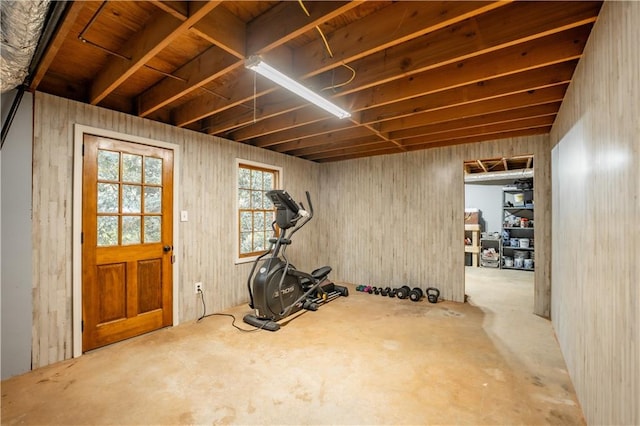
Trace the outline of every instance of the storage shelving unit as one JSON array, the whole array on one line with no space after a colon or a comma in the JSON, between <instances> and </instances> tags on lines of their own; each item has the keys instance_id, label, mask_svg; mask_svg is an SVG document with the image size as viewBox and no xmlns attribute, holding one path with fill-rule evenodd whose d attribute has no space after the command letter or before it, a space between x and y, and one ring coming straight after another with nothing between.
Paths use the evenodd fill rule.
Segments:
<instances>
[{"instance_id":1,"label":"storage shelving unit","mask_svg":"<svg viewBox=\"0 0 640 426\"><path fill-rule=\"evenodd\" d=\"M480 224L465 224L465 237L470 234L470 236L472 243L471 245L465 245L465 253L471 253L472 261L472 266L477 267L478 265L478 259L480 251L480 240L479 236L480 234Z\"/></svg>"},{"instance_id":2,"label":"storage shelving unit","mask_svg":"<svg viewBox=\"0 0 640 426\"><path fill-rule=\"evenodd\" d=\"M532 271L535 269L534 244L534 217L533 188L528 189L503 189L503 225L502 230L504 236L505 230L509 235L509 240L503 238L501 246L501 267L505 269L515 269ZM516 261L515 257L518 251L526 256L523 261L523 265L516 266ZM504 261L512 258L513 264ZM527 245L523 244L521 240L529 241ZM531 262L531 267L524 267L530 264ZM526 260L530 258L530 262Z\"/></svg>"}]
</instances>

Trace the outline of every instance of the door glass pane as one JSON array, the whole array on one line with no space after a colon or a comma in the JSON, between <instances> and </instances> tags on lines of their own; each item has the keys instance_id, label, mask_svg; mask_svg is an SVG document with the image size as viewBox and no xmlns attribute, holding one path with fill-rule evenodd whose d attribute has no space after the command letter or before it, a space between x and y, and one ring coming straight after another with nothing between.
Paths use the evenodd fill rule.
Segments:
<instances>
[{"instance_id":1,"label":"door glass pane","mask_svg":"<svg viewBox=\"0 0 640 426\"><path fill-rule=\"evenodd\" d=\"M141 216L123 216L122 221L122 245L133 244L140 244L141 228Z\"/></svg>"},{"instance_id":2,"label":"door glass pane","mask_svg":"<svg viewBox=\"0 0 640 426\"><path fill-rule=\"evenodd\" d=\"M123 154L123 176L122 180L125 182L140 183L142 178L142 156L138 155L127 154Z\"/></svg>"},{"instance_id":3,"label":"door glass pane","mask_svg":"<svg viewBox=\"0 0 640 426\"><path fill-rule=\"evenodd\" d=\"M162 184L162 159L158 158L149 157L145 157L144 161L145 163L145 169L144 174L145 178L144 180L146 184Z\"/></svg>"},{"instance_id":4,"label":"door glass pane","mask_svg":"<svg viewBox=\"0 0 640 426\"><path fill-rule=\"evenodd\" d=\"M136 185L123 185L122 200L122 213L141 213L141 187Z\"/></svg>"},{"instance_id":5,"label":"door glass pane","mask_svg":"<svg viewBox=\"0 0 640 426\"><path fill-rule=\"evenodd\" d=\"M98 150L98 180L104 180L117 181L119 177L119 153L110 151Z\"/></svg>"},{"instance_id":6,"label":"door glass pane","mask_svg":"<svg viewBox=\"0 0 640 426\"><path fill-rule=\"evenodd\" d=\"M250 170L245 168L240 168L238 171L238 179L239 187L242 188L250 188Z\"/></svg>"},{"instance_id":7,"label":"door glass pane","mask_svg":"<svg viewBox=\"0 0 640 426\"><path fill-rule=\"evenodd\" d=\"M240 215L240 224L241 231L251 231L252 229L252 213L250 212L241 212Z\"/></svg>"},{"instance_id":8,"label":"door glass pane","mask_svg":"<svg viewBox=\"0 0 640 426\"><path fill-rule=\"evenodd\" d=\"M153 243L161 241L161 216L145 216L144 221L144 243Z\"/></svg>"},{"instance_id":9,"label":"door glass pane","mask_svg":"<svg viewBox=\"0 0 640 426\"><path fill-rule=\"evenodd\" d=\"M97 246L113 246L118 245L118 236L119 232L118 221L118 216L98 216L97 221Z\"/></svg>"},{"instance_id":10,"label":"door glass pane","mask_svg":"<svg viewBox=\"0 0 640 426\"><path fill-rule=\"evenodd\" d=\"M161 213L161 199L162 187L144 187L144 209L145 213Z\"/></svg>"},{"instance_id":11,"label":"door glass pane","mask_svg":"<svg viewBox=\"0 0 640 426\"><path fill-rule=\"evenodd\" d=\"M118 203L118 191L119 185L117 184L98 183L97 194L97 213L117 213L119 204Z\"/></svg>"}]
</instances>

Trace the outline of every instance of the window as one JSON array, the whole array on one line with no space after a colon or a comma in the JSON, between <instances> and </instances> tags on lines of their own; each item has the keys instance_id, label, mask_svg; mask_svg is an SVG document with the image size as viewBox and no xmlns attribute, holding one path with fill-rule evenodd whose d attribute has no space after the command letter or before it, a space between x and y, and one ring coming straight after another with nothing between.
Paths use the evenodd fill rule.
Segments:
<instances>
[{"instance_id":1,"label":"window","mask_svg":"<svg viewBox=\"0 0 640 426\"><path fill-rule=\"evenodd\" d=\"M278 189L281 169L260 164L238 161L237 178L238 239L238 256L240 260L253 257L263 253L269 246L269 238L273 237L272 223L275 219L275 208L266 194L269 190Z\"/></svg>"}]
</instances>

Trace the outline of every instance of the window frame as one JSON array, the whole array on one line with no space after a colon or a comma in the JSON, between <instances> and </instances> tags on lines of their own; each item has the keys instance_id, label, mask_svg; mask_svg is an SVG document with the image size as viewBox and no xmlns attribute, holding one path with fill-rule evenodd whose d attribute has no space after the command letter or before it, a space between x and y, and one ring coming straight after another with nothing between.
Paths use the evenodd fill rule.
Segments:
<instances>
[{"instance_id":1,"label":"window frame","mask_svg":"<svg viewBox=\"0 0 640 426\"><path fill-rule=\"evenodd\" d=\"M274 189L281 189L283 186L283 168L279 166L236 158L234 188L235 193L234 200L235 230L234 234L235 244L235 264L239 264L253 262L262 252L244 256L240 255L240 224L239 191L239 169L244 166L248 168L253 168L262 169L268 171L276 172L276 181L274 184Z\"/></svg>"}]
</instances>

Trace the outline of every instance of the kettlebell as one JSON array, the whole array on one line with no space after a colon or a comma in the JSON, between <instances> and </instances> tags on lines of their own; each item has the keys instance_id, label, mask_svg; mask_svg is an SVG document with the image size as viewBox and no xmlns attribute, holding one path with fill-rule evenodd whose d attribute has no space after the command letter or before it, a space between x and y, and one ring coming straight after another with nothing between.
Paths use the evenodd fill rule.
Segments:
<instances>
[{"instance_id":1,"label":"kettlebell","mask_svg":"<svg viewBox=\"0 0 640 426\"><path fill-rule=\"evenodd\" d=\"M431 287L430 287L426 289L427 297L428 301L431 303L437 303L439 298L440 292L437 288Z\"/></svg>"}]
</instances>

